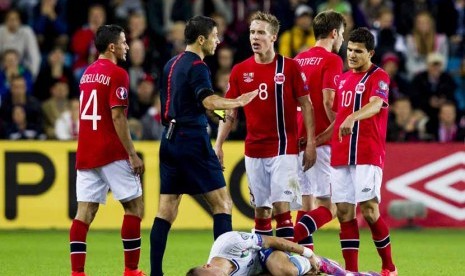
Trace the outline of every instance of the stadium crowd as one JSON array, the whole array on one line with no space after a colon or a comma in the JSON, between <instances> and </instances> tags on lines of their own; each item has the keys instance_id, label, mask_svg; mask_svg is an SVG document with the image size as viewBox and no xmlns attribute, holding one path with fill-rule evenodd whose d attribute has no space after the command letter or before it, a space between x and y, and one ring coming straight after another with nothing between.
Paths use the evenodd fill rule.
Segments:
<instances>
[{"instance_id":1,"label":"stadium crowd","mask_svg":"<svg viewBox=\"0 0 465 276\"><path fill-rule=\"evenodd\" d=\"M158 85L162 68L169 58L185 50L183 34L186 20L199 14L211 16L219 24L218 31L221 42L214 56L206 58L217 93L222 94L226 91L232 65L252 55L249 42L248 26L250 16L257 10L267 11L277 16L281 23L277 51L285 56L292 57L315 44L312 26L313 17L320 11L332 9L343 14L347 22L345 36L356 27L368 27L377 38L373 62L387 71L391 79L389 98L390 102L388 130L388 141L397 142L422 141L436 141L440 142L465 141L465 0L274 0L197 0L193 1L171 0L0 0L0 139L31 139L72 140L77 138L78 128L79 100L78 84L85 68L96 60L98 54L93 43L96 30L100 25L115 23L124 26L130 50L128 59L122 66L128 71L130 78L130 103L128 114L131 133L134 140L159 140L162 131ZM245 137L244 114L240 112L229 138L240 140ZM218 119L212 114L210 128L211 138L216 137ZM343 44L339 54L344 58L346 49Z\"/></svg>"}]
</instances>

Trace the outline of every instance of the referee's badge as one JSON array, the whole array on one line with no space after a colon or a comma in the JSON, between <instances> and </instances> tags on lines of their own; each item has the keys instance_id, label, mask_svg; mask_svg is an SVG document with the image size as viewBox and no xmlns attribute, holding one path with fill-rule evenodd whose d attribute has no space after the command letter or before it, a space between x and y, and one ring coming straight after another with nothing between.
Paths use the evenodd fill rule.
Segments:
<instances>
[{"instance_id":1,"label":"referee's badge","mask_svg":"<svg viewBox=\"0 0 465 276\"><path fill-rule=\"evenodd\" d=\"M358 83L355 88L355 92L358 94L362 94L365 90L365 84L363 83Z\"/></svg>"},{"instance_id":2,"label":"referee's badge","mask_svg":"<svg viewBox=\"0 0 465 276\"><path fill-rule=\"evenodd\" d=\"M283 84L285 81L285 75L282 73L277 73L274 77L274 82L277 84Z\"/></svg>"}]
</instances>

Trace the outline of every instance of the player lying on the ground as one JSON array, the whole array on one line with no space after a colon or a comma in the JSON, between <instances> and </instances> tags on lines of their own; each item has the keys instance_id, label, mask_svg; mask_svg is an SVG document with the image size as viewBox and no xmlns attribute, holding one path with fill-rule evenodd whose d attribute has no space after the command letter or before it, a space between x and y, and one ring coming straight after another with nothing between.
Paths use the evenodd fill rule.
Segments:
<instances>
[{"instance_id":1,"label":"player lying on the ground","mask_svg":"<svg viewBox=\"0 0 465 276\"><path fill-rule=\"evenodd\" d=\"M235 231L231 231L223 234L213 243L208 260L207 264L190 269L185 276L206 276L210 275L219 276L236 275L234 276L251 275L264 275L260 273L268 273L272 275L316 275L321 272L336 276L352 275L357 276L367 275L376 276L380 274L372 272L365 273L361 272L349 274L337 263L329 259L316 256L313 251L298 244L286 240L282 238Z\"/></svg>"}]
</instances>

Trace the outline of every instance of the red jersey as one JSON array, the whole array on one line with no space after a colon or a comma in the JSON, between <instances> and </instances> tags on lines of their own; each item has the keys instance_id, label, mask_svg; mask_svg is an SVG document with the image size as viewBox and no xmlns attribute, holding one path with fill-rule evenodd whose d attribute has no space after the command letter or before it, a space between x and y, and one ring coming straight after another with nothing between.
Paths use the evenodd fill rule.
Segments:
<instances>
[{"instance_id":1,"label":"red jersey","mask_svg":"<svg viewBox=\"0 0 465 276\"><path fill-rule=\"evenodd\" d=\"M384 164L385 154L386 135L388 114L388 96L390 79L384 70L372 64L372 67L366 72L359 72L355 73L351 70L345 73L341 76L334 102L333 109L337 112L331 146L331 166L341 166L367 164L375 165L383 168ZM343 121L351 114L365 106L373 96L380 97L384 102L383 107L378 114L366 119L356 121L353 128L353 134L342 137L342 143L338 140L339 128Z\"/></svg>"},{"instance_id":2,"label":"red jersey","mask_svg":"<svg viewBox=\"0 0 465 276\"><path fill-rule=\"evenodd\" d=\"M330 89L336 91L339 77L342 73L343 65L342 59L338 55L328 51L322 47L316 46L297 55L294 59L297 60L306 76L309 86L309 94L314 108L315 128L315 136L323 132L331 123L325 111L323 99L323 89ZM298 111L297 115L298 127L298 138L302 137L306 139L306 130L302 113Z\"/></svg>"},{"instance_id":3,"label":"red jersey","mask_svg":"<svg viewBox=\"0 0 465 276\"><path fill-rule=\"evenodd\" d=\"M230 78L228 91L226 93L226 98L234 98L259 88L259 95L243 108L246 118L247 135L245 142L245 156L256 158L266 158L286 154L298 154L297 139L297 128L296 115L299 97L308 95L308 88L305 82L305 77L296 61L277 55L272 63L260 64L255 61L253 56L233 67Z\"/></svg>"},{"instance_id":4,"label":"red jersey","mask_svg":"<svg viewBox=\"0 0 465 276\"><path fill-rule=\"evenodd\" d=\"M122 106L127 108L128 104L128 92L129 78L127 72L109 60L105 59L98 59L87 68L80 80L80 108L79 127L76 169L87 169L99 167L118 160L130 159L117 134L113 123L111 110L113 107Z\"/></svg>"}]
</instances>

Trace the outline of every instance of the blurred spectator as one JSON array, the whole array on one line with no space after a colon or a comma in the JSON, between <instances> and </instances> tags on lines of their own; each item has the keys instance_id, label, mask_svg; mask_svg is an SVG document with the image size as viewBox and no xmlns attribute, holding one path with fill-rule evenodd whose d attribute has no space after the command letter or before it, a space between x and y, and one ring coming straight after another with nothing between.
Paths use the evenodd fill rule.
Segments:
<instances>
[{"instance_id":1,"label":"blurred spectator","mask_svg":"<svg viewBox=\"0 0 465 276\"><path fill-rule=\"evenodd\" d=\"M70 104L68 99L69 91L68 83L66 79L62 79L56 82L51 88L51 96L49 99L42 103L43 121L43 125L45 133L49 139L55 139L55 127L57 119L61 117L63 113L69 110L69 106Z\"/></svg>"},{"instance_id":2,"label":"blurred spectator","mask_svg":"<svg viewBox=\"0 0 465 276\"><path fill-rule=\"evenodd\" d=\"M69 109L62 113L60 117L56 120L55 125L55 137L60 140L77 140L79 128L79 99L73 97L69 102Z\"/></svg>"},{"instance_id":3,"label":"blurred spectator","mask_svg":"<svg viewBox=\"0 0 465 276\"><path fill-rule=\"evenodd\" d=\"M128 125L130 133L132 140L136 140L134 141L140 140L142 139L143 131L142 125L140 121L138 119L134 118L129 118L128 121Z\"/></svg>"},{"instance_id":4,"label":"blurred spectator","mask_svg":"<svg viewBox=\"0 0 465 276\"><path fill-rule=\"evenodd\" d=\"M379 11L378 17L376 19L376 27L373 27L371 30L375 38L375 54L372 60L375 64L379 64L383 55L390 52L395 53L399 58L399 63L400 68L405 69L404 65L405 57L407 50L404 38L396 32L394 25L394 14L390 8L384 8Z\"/></svg>"},{"instance_id":5,"label":"blurred spectator","mask_svg":"<svg viewBox=\"0 0 465 276\"><path fill-rule=\"evenodd\" d=\"M0 53L2 53L8 49L14 49L18 52L20 61L31 73L34 79L38 76L41 62L41 56L38 44L37 39L31 27L22 24L19 11L11 8L5 16L4 24L0 25Z\"/></svg>"},{"instance_id":6,"label":"blurred spectator","mask_svg":"<svg viewBox=\"0 0 465 276\"><path fill-rule=\"evenodd\" d=\"M169 29L167 35L167 47L170 57L174 56L184 51L185 50L184 33L185 26L185 22L181 21L176 21L178 22L173 23Z\"/></svg>"},{"instance_id":7,"label":"blurred spectator","mask_svg":"<svg viewBox=\"0 0 465 276\"><path fill-rule=\"evenodd\" d=\"M18 52L14 49L8 49L3 52L2 59L2 66L0 70L0 97L4 97L5 95L9 93L11 85L11 79L16 76L21 76L25 79L26 83L26 88L27 94L33 94L33 79L31 74L20 62L19 56Z\"/></svg>"},{"instance_id":8,"label":"blurred spectator","mask_svg":"<svg viewBox=\"0 0 465 276\"><path fill-rule=\"evenodd\" d=\"M137 39L131 42L129 46L129 60L128 58L129 67L127 68L129 76L130 84L130 91L134 94L136 93L139 82L149 74L145 56L146 50L142 41Z\"/></svg>"},{"instance_id":9,"label":"blurred spectator","mask_svg":"<svg viewBox=\"0 0 465 276\"><path fill-rule=\"evenodd\" d=\"M361 12L364 17L364 20L366 25L369 29L371 28L375 28L375 29L379 28L379 24L378 19L381 11L386 9L390 9L390 11L393 7L393 4L391 0L361 0L359 5L358 5Z\"/></svg>"},{"instance_id":10,"label":"blurred spectator","mask_svg":"<svg viewBox=\"0 0 465 276\"><path fill-rule=\"evenodd\" d=\"M114 19L114 23L125 27L127 20L126 20L131 14L135 14L139 13L140 14L143 10L142 0L112 0L110 5L113 5L113 9L115 18Z\"/></svg>"},{"instance_id":11,"label":"blurred spectator","mask_svg":"<svg viewBox=\"0 0 465 276\"><path fill-rule=\"evenodd\" d=\"M441 105L448 101L454 102L454 94L457 85L450 74L444 71L444 57L438 53L430 53L427 58L427 70L416 75L412 81L411 98L413 104L415 108L418 108L425 112L430 119L430 123L437 126L438 111Z\"/></svg>"},{"instance_id":12,"label":"blurred spectator","mask_svg":"<svg viewBox=\"0 0 465 276\"><path fill-rule=\"evenodd\" d=\"M58 0L41 0L34 9L33 20L33 26L42 54L46 55L56 46L66 48L69 40L67 33L67 26L65 9L64 5L58 5Z\"/></svg>"},{"instance_id":13,"label":"blurred spectator","mask_svg":"<svg viewBox=\"0 0 465 276\"><path fill-rule=\"evenodd\" d=\"M318 5L317 9L318 13L319 13L326 10L333 10L337 12L345 14L348 13L352 14L352 8L349 2L344 0L328 0Z\"/></svg>"},{"instance_id":14,"label":"blurred spectator","mask_svg":"<svg viewBox=\"0 0 465 276\"><path fill-rule=\"evenodd\" d=\"M434 2L430 0L393 0L394 4L394 12L395 16L396 30L402 35L406 35L412 32L414 19L417 14L424 11L431 11L433 8L432 2Z\"/></svg>"},{"instance_id":15,"label":"blurred spectator","mask_svg":"<svg viewBox=\"0 0 465 276\"><path fill-rule=\"evenodd\" d=\"M386 53L382 58L380 65L386 72L389 76L391 81L389 87L389 103L394 103L397 99L406 95L410 92L410 84L399 71L399 63L400 61L398 56L394 53Z\"/></svg>"},{"instance_id":16,"label":"blurred spectator","mask_svg":"<svg viewBox=\"0 0 465 276\"><path fill-rule=\"evenodd\" d=\"M426 58L430 53L435 52L443 56L443 67L447 69L448 44L447 37L443 34L436 33L435 22L430 12L426 11L418 13L415 17L414 26L411 34L407 35L406 38L407 52L406 67L408 78L411 79L419 72L426 70Z\"/></svg>"},{"instance_id":17,"label":"blurred spectator","mask_svg":"<svg viewBox=\"0 0 465 276\"><path fill-rule=\"evenodd\" d=\"M79 93L78 88L72 69L65 64L65 53L61 47L54 47L49 53L47 57L47 61L41 69L38 77L34 85L33 93L36 98L42 101L47 100L50 96L50 90L52 86L57 80L66 79L70 90L70 95L73 97L77 97Z\"/></svg>"},{"instance_id":18,"label":"blurred spectator","mask_svg":"<svg viewBox=\"0 0 465 276\"><path fill-rule=\"evenodd\" d=\"M295 22L292 28L282 33L279 39L279 52L282 56L293 58L299 53L313 46L316 42L315 37L313 31L312 23L313 19L313 10L309 6L305 5L299 5L295 11Z\"/></svg>"},{"instance_id":19,"label":"blurred spectator","mask_svg":"<svg viewBox=\"0 0 465 276\"><path fill-rule=\"evenodd\" d=\"M387 133L387 141L396 142L405 142L420 141L422 137L424 137L423 133L425 132L425 124L428 118L422 111L418 110L413 110L409 97L401 97L396 100L391 106L389 117Z\"/></svg>"},{"instance_id":20,"label":"blurred spectator","mask_svg":"<svg viewBox=\"0 0 465 276\"><path fill-rule=\"evenodd\" d=\"M111 2L114 0L62 0L66 2L66 11L68 27L68 35L72 38L73 34L85 25L88 24L88 15L89 11L92 6L99 5L104 8L105 12L105 18L107 22L114 22L114 12Z\"/></svg>"},{"instance_id":21,"label":"blurred spectator","mask_svg":"<svg viewBox=\"0 0 465 276\"><path fill-rule=\"evenodd\" d=\"M226 45L222 45L224 46L219 46L215 52L215 55L209 57L213 58L213 60L208 57L203 60L208 64L210 70L213 77L217 74L218 71L227 71L227 72L231 71L234 61L234 52L232 48Z\"/></svg>"},{"instance_id":22,"label":"blurred spectator","mask_svg":"<svg viewBox=\"0 0 465 276\"><path fill-rule=\"evenodd\" d=\"M0 20L2 20L5 16L8 11L12 8L13 4L13 0L0 0ZM14 2L18 1L19 2L22 0L17 0ZM15 4L17 4L16 2Z\"/></svg>"},{"instance_id":23,"label":"blurred spectator","mask_svg":"<svg viewBox=\"0 0 465 276\"><path fill-rule=\"evenodd\" d=\"M27 121L35 125L42 125L42 118L41 105L39 101L34 97L26 94L26 81L24 77L18 75L12 77L10 81L11 87L10 93L4 98L2 98L2 103L0 109L0 114L3 119L7 122L11 122L12 118L11 117L13 106L20 105L24 107L26 112Z\"/></svg>"},{"instance_id":24,"label":"blurred spectator","mask_svg":"<svg viewBox=\"0 0 465 276\"><path fill-rule=\"evenodd\" d=\"M431 140L436 141L443 143L458 141L465 142L465 130L464 126L457 124L457 115L455 103L450 101L446 101L440 106L438 116L437 124L433 121L428 123L428 130L431 135Z\"/></svg>"},{"instance_id":25,"label":"blurred spectator","mask_svg":"<svg viewBox=\"0 0 465 276\"><path fill-rule=\"evenodd\" d=\"M137 10L130 13L130 14L127 20L127 33L126 38L129 45L132 41L137 39L143 42L145 48L149 48L149 36L147 30L147 24L145 14L141 10Z\"/></svg>"},{"instance_id":26,"label":"blurred spectator","mask_svg":"<svg viewBox=\"0 0 465 276\"><path fill-rule=\"evenodd\" d=\"M31 123L27 120L26 112L24 106L20 105L14 105L12 109L11 118L12 116L12 122L8 124L6 136L8 140L42 140L46 139L46 135L42 131L39 125Z\"/></svg>"},{"instance_id":27,"label":"blurred spectator","mask_svg":"<svg viewBox=\"0 0 465 276\"><path fill-rule=\"evenodd\" d=\"M95 61L98 55L97 51L94 44L94 40L95 34L98 28L105 23L106 19L106 13L104 7L101 5L94 5L89 8L88 15L88 23L80 29L75 32L72 38L71 45L71 51L75 54L75 58L73 66L73 70L74 74L76 80L80 80L82 74L89 64Z\"/></svg>"},{"instance_id":28,"label":"blurred spectator","mask_svg":"<svg viewBox=\"0 0 465 276\"><path fill-rule=\"evenodd\" d=\"M153 100L155 96L155 84L154 79L150 75L146 75L143 79L140 80L137 86L136 93L131 95L132 97L130 101L129 106L128 116L133 118L140 119L147 111L153 104Z\"/></svg>"},{"instance_id":29,"label":"blurred spectator","mask_svg":"<svg viewBox=\"0 0 465 276\"><path fill-rule=\"evenodd\" d=\"M161 140L161 136L163 132L164 128L161 122L161 116L160 112L161 112L160 100L159 95L156 95L153 100L153 104L147 111L141 119L143 131L142 140Z\"/></svg>"}]
</instances>

